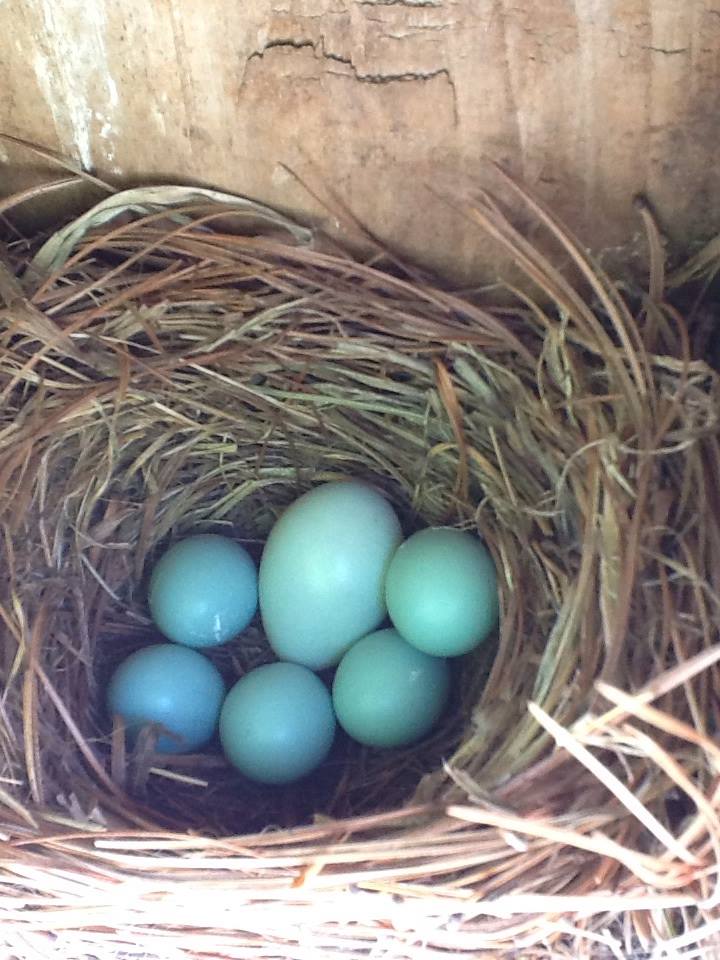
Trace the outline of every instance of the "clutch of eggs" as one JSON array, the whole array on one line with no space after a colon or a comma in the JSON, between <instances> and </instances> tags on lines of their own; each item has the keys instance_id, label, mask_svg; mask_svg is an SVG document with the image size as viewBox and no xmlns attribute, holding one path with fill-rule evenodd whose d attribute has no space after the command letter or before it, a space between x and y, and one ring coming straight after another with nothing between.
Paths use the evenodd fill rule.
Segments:
<instances>
[{"instance_id":1,"label":"clutch of eggs","mask_svg":"<svg viewBox=\"0 0 720 960\"><path fill-rule=\"evenodd\" d=\"M466 654L491 634L499 618L496 574L491 556L477 536L452 528L427 528L402 541L400 521L386 498L371 486L355 480L323 484L300 497L282 514L269 535L258 570L247 551L232 539L214 534L198 534L177 542L160 558L151 575L148 599L155 625L173 643L157 644L135 653L117 669L108 692L108 710L123 719L131 738L143 725L156 724L161 752L186 752L204 747L218 731L226 758L248 778L267 784L290 783L310 773L328 756L338 723L353 739L375 748L405 747L427 735L442 713L451 691L447 658ZM268 642L281 662L259 667L239 679L227 695L221 674L201 652L237 638L252 621L259 607ZM313 671L337 666L331 693Z\"/></svg>"}]
</instances>

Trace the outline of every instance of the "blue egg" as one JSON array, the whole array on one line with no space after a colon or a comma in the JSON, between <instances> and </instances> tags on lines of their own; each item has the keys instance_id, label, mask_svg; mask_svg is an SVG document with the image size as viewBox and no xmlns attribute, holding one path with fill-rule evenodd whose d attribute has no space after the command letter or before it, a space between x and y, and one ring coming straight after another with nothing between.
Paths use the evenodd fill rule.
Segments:
<instances>
[{"instance_id":1,"label":"blue egg","mask_svg":"<svg viewBox=\"0 0 720 960\"><path fill-rule=\"evenodd\" d=\"M142 649L129 656L114 673L108 690L107 701L109 713L122 718L131 737L135 737L142 727L149 724L159 724L167 732L159 735L157 750L164 753L185 753L194 751L206 744L215 732L225 692L225 686L219 671L206 657L194 650L171 644L157 644Z\"/></svg>"},{"instance_id":2,"label":"blue egg","mask_svg":"<svg viewBox=\"0 0 720 960\"><path fill-rule=\"evenodd\" d=\"M227 759L250 779L267 784L282 784L294 781L306 775L325 759L332 745L336 727L330 694L318 677L307 668L293 663L272 663L252 670L240 679L230 691L223 706L220 719L220 737Z\"/></svg>"},{"instance_id":3,"label":"blue egg","mask_svg":"<svg viewBox=\"0 0 720 960\"><path fill-rule=\"evenodd\" d=\"M396 551L388 570L386 580L386 597L389 616L400 635L408 642L427 654L440 657L456 657L468 653L489 636L498 623L499 609L497 575L490 552L479 539L467 532L452 528L426 528L414 534Z\"/></svg>"},{"instance_id":4,"label":"blue egg","mask_svg":"<svg viewBox=\"0 0 720 960\"><path fill-rule=\"evenodd\" d=\"M405 746L425 736L438 720L447 701L450 689L450 673L446 659L427 655L409 644L393 629L383 629L364 637L351 647L341 661L334 679L332 697L338 721L349 735L365 745L385 748Z\"/></svg>"},{"instance_id":5,"label":"blue egg","mask_svg":"<svg viewBox=\"0 0 720 960\"><path fill-rule=\"evenodd\" d=\"M197 648L217 646L231 640L245 629L254 617L258 602L257 570L248 552L233 540L219 535L204 534L192 536L173 545L161 558L153 570L149 590L149 604L152 617L161 632L174 642Z\"/></svg>"},{"instance_id":6,"label":"blue egg","mask_svg":"<svg viewBox=\"0 0 720 960\"><path fill-rule=\"evenodd\" d=\"M384 593L385 575L390 561L402 538L400 523L391 505L383 495L367 484L355 480L323 484L303 495L288 508L272 529L262 556L259 575L260 609L268 641L278 657L318 670L335 665L353 642L381 624L387 612Z\"/></svg>"}]
</instances>

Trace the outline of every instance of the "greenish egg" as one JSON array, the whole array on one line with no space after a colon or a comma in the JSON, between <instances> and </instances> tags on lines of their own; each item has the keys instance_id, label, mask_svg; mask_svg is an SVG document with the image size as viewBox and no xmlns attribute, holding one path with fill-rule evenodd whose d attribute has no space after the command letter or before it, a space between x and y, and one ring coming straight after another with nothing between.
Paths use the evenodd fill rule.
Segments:
<instances>
[{"instance_id":1,"label":"greenish egg","mask_svg":"<svg viewBox=\"0 0 720 960\"><path fill-rule=\"evenodd\" d=\"M386 615L384 584L387 567L402 537L400 524L392 507L383 495L367 484L355 480L321 485L302 496L289 507L273 527L264 550L259 569L259 592L261 616L268 640L278 657L318 670L335 665L352 643L381 624Z\"/></svg>"},{"instance_id":2,"label":"greenish egg","mask_svg":"<svg viewBox=\"0 0 720 960\"><path fill-rule=\"evenodd\" d=\"M260 783L281 784L292 782L306 775L325 759L333 743L336 727L330 694L320 679L307 668L293 663L272 663L252 670L240 679L229 692L222 709L220 720L220 737L227 759L247 777Z\"/></svg>"},{"instance_id":3,"label":"greenish egg","mask_svg":"<svg viewBox=\"0 0 720 960\"><path fill-rule=\"evenodd\" d=\"M386 582L386 595L389 617L401 636L415 647L430 655L453 657L467 653L484 640L497 625L499 608L497 577L492 558L483 543L470 533L451 528L427 528L414 534L398 548L389 567Z\"/></svg>"},{"instance_id":4,"label":"greenish egg","mask_svg":"<svg viewBox=\"0 0 720 960\"><path fill-rule=\"evenodd\" d=\"M109 714L121 717L131 738L135 737L143 726L157 723L165 732L158 737L157 748L162 753L182 753L193 752L206 744L215 732L225 692L224 682L217 668L204 656L195 650L173 644L158 644L149 646L130 655L116 670L108 687L107 702Z\"/></svg>"},{"instance_id":5,"label":"greenish egg","mask_svg":"<svg viewBox=\"0 0 720 960\"><path fill-rule=\"evenodd\" d=\"M171 640L187 646L199 648L216 646L231 640L247 627L255 615L258 600L256 567L248 552L232 539L214 534L202 534L189 537L174 544L160 559L152 572L149 589L149 604L152 617L161 632Z\"/></svg>"},{"instance_id":6,"label":"greenish egg","mask_svg":"<svg viewBox=\"0 0 720 960\"><path fill-rule=\"evenodd\" d=\"M363 744L376 747L399 747L415 742L427 734L437 721L447 701L450 685L449 667L444 659L428 656L409 644L392 628L371 633L354 644L340 662L333 684L333 702L338 721L349 735Z\"/></svg>"}]
</instances>

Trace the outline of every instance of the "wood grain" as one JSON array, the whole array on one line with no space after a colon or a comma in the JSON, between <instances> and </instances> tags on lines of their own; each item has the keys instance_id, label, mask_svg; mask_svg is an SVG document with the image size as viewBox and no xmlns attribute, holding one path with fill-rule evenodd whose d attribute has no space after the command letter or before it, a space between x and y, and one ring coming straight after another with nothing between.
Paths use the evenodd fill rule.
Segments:
<instances>
[{"instance_id":1,"label":"wood grain","mask_svg":"<svg viewBox=\"0 0 720 960\"><path fill-rule=\"evenodd\" d=\"M710 232L720 223L720 170L715 159L720 127L720 0L370 0L154 0L123 0L11 0L0 5L0 129L59 150L112 182L193 181L239 192L306 216L317 216L346 236L348 230L288 172L288 167L327 200L333 190L375 234L402 252L458 278L478 277L488 265L476 228L428 189L428 183L459 193L488 181L486 158L500 161L557 207L588 245L610 249L640 235L631 200L636 192L646 192L676 244ZM27 155L6 148L3 194L43 173Z\"/></svg>"}]
</instances>

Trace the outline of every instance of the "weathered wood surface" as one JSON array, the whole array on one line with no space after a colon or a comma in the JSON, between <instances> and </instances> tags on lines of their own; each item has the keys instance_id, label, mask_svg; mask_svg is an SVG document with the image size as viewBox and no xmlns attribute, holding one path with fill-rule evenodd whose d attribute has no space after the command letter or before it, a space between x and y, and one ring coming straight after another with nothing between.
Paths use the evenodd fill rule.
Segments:
<instances>
[{"instance_id":1,"label":"weathered wood surface","mask_svg":"<svg viewBox=\"0 0 720 960\"><path fill-rule=\"evenodd\" d=\"M56 148L112 182L194 181L240 192L306 215L325 215L322 207L287 171L288 166L320 190L329 185L377 235L401 250L458 276L473 276L480 259L477 230L426 189L430 180L457 187L484 179L483 156L501 161L553 203L590 246L609 247L625 242L639 227L630 201L638 190L650 196L671 236L681 243L720 224L720 167L716 161L720 115L720 0L231 0L3 0L0 9L0 129ZM20 151L7 150L3 194L40 173Z\"/></svg>"}]
</instances>

